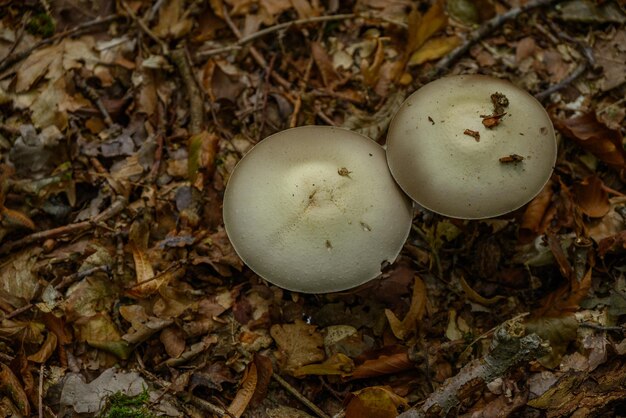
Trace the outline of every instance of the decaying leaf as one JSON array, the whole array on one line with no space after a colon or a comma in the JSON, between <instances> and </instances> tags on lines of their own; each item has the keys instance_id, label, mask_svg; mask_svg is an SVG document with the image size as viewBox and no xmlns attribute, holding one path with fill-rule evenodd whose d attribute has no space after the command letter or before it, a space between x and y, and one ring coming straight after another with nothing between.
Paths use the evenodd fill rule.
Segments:
<instances>
[{"instance_id":1,"label":"decaying leaf","mask_svg":"<svg viewBox=\"0 0 626 418\"><path fill-rule=\"evenodd\" d=\"M622 144L623 140L622 136L619 130L611 129L599 120L597 116L594 112L589 112L579 116L574 117L567 119L556 119L554 122L558 129L562 131L565 135L573 140L579 145L609 165L617 169L624 169L626 162L626 152Z\"/></svg>"},{"instance_id":2,"label":"decaying leaf","mask_svg":"<svg viewBox=\"0 0 626 418\"><path fill-rule=\"evenodd\" d=\"M417 329L418 323L422 318L425 312L426 304L426 288L421 278L415 275L413 291L410 308L408 312L401 322L392 311L388 309L385 310L385 314L388 320L393 333L398 339L403 340L410 335L416 333Z\"/></svg>"},{"instance_id":3,"label":"decaying leaf","mask_svg":"<svg viewBox=\"0 0 626 418\"><path fill-rule=\"evenodd\" d=\"M297 320L292 324L273 325L270 330L271 336L275 340L280 352L282 367L286 371L291 372L305 365L322 361L325 357L324 352L321 347L323 344L323 338L314 325L309 325L300 320Z\"/></svg>"},{"instance_id":4,"label":"decaying leaf","mask_svg":"<svg viewBox=\"0 0 626 418\"><path fill-rule=\"evenodd\" d=\"M461 39L456 36L443 36L445 37L440 37L428 39L419 49L412 54L408 62L409 67L410 66L420 65L428 61L436 60L443 57L455 48L461 43Z\"/></svg>"},{"instance_id":5,"label":"decaying leaf","mask_svg":"<svg viewBox=\"0 0 626 418\"><path fill-rule=\"evenodd\" d=\"M27 396L19 380L8 366L0 362L0 392L8 395L19 409L20 413L26 416L30 416L30 404Z\"/></svg>"},{"instance_id":6,"label":"decaying leaf","mask_svg":"<svg viewBox=\"0 0 626 418\"><path fill-rule=\"evenodd\" d=\"M311 42L311 52L316 65L321 76L323 82L326 87L332 90L341 82L341 78L334 67L331 58L321 43L317 42Z\"/></svg>"},{"instance_id":7,"label":"decaying leaf","mask_svg":"<svg viewBox=\"0 0 626 418\"><path fill-rule=\"evenodd\" d=\"M309 375L332 375L347 376L354 370L354 362L350 358L343 354L340 353L336 353L322 363L318 364L311 364L303 366L294 371L293 374L296 377L301 377Z\"/></svg>"},{"instance_id":8,"label":"decaying leaf","mask_svg":"<svg viewBox=\"0 0 626 418\"><path fill-rule=\"evenodd\" d=\"M37 352L28 356L28 360L32 361L36 363L45 363L52 354L57 347L57 338L55 334L48 331L46 339L43 344Z\"/></svg>"},{"instance_id":9,"label":"decaying leaf","mask_svg":"<svg viewBox=\"0 0 626 418\"><path fill-rule=\"evenodd\" d=\"M377 386L373 387L369 387L353 393L346 407L345 414L346 418L359 418L363 417L374 418L394 418L401 412L408 409L409 405L405 399L395 394L389 387Z\"/></svg>"},{"instance_id":10,"label":"decaying leaf","mask_svg":"<svg viewBox=\"0 0 626 418\"><path fill-rule=\"evenodd\" d=\"M249 366L243 379L243 381L235 397L228 408L228 412L238 418L244 413L256 389L257 383L257 368L254 362L249 364Z\"/></svg>"},{"instance_id":11,"label":"decaying leaf","mask_svg":"<svg viewBox=\"0 0 626 418\"><path fill-rule=\"evenodd\" d=\"M409 23L407 49L407 56L418 50L431 36L446 26L448 21L445 11L445 6L444 1L438 0L433 4L423 16L417 10L413 10L409 17Z\"/></svg>"},{"instance_id":12,"label":"decaying leaf","mask_svg":"<svg viewBox=\"0 0 626 418\"><path fill-rule=\"evenodd\" d=\"M601 218L609 212L610 206L608 194L601 179L597 176L590 176L574 184L574 195L577 203L583 213L593 218Z\"/></svg>"},{"instance_id":13,"label":"decaying leaf","mask_svg":"<svg viewBox=\"0 0 626 418\"><path fill-rule=\"evenodd\" d=\"M405 350L397 353L389 355L384 355L372 360L368 360L356 367L351 376L354 379L361 379L389 374L398 373L412 367L412 364Z\"/></svg>"}]
</instances>

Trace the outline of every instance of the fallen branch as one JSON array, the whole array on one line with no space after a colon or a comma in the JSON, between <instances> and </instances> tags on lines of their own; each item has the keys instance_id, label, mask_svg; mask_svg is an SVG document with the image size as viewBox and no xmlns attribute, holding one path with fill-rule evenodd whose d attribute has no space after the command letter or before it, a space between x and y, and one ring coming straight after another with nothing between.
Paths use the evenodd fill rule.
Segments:
<instances>
[{"instance_id":1,"label":"fallen branch","mask_svg":"<svg viewBox=\"0 0 626 418\"><path fill-rule=\"evenodd\" d=\"M469 50L474 44L482 39L490 33L501 26L506 22L514 19L521 14L535 8L551 5L562 0L534 0L527 3L523 6L514 8L503 14L498 15L486 22L477 29L469 33L464 43L463 43L443 58L436 64L431 78L436 78L449 69L452 64Z\"/></svg>"},{"instance_id":2,"label":"fallen branch","mask_svg":"<svg viewBox=\"0 0 626 418\"><path fill-rule=\"evenodd\" d=\"M490 382L497 378L502 377L511 369L518 364L540 357L548 353L549 349L536 334L525 335L525 327L519 318L504 323L495 331L491 346L491 351L483 359L475 360L467 365L455 376L449 379L431 395L419 409L412 409L401 414L397 418L445 417L451 411L459 407L460 403L474 392L483 388Z\"/></svg>"},{"instance_id":3,"label":"fallen branch","mask_svg":"<svg viewBox=\"0 0 626 418\"><path fill-rule=\"evenodd\" d=\"M0 255L8 253L16 249L32 243L62 236L72 233L81 232L94 227L94 226L111 218L122 212L126 205L126 199L120 196L118 196L111 206L91 220L84 221L34 233L15 241L7 243L0 247Z\"/></svg>"},{"instance_id":4,"label":"fallen branch","mask_svg":"<svg viewBox=\"0 0 626 418\"><path fill-rule=\"evenodd\" d=\"M318 16L296 20L273 25L241 38L232 45L199 52L196 55L197 58L204 58L221 53L230 51L234 49L239 49L251 42L268 34L287 29L292 27L311 23L332 21L350 19L357 16L354 14L336 14L338 15Z\"/></svg>"},{"instance_id":5,"label":"fallen branch","mask_svg":"<svg viewBox=\"0 0 626 418\"><path fill-rule=\"evenodd\" d=\"M204 105L202 95L197 85L190 66L185 49L179 48L171 52L171 57L179 71L189 95L190 117L189 131L191 135L196 135L202 132L204 124Z\"/></svg>"},{"instance_id":6,"label":"fallen branch","mask_svg":"<svg viewBox=\"0 0 626 418\"><path fill-rule=\"evenodd\" d=\"M291 385L289 383L276 373L273 373L272 376L280 385L298 399L302 403L315 413L318 417L323 418L330 418L328 415L307 398L298 392L298 390Z\"/></svg>"}]
</instances>

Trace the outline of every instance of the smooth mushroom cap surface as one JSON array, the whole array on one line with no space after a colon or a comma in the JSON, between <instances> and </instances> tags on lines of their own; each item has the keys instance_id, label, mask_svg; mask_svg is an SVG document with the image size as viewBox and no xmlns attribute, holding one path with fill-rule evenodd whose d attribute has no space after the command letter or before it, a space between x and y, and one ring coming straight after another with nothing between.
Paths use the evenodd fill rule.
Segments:
<instances>
[{"instance_id":1,"label":"smooth mushroom cap surface","mask_svg":"<svg viewBox=\"0 0 626 418\"><path fill-rule=\"evenodd\" d=\"M283 131L262 140L238 163L229 180L225 191L223 213L226 231L233 246L243 261L257 274L272 283L290 290L311 293L335 292L354 287L379 276L383 262L394 262L408 236L412 220L412 204L394 181L388 169L383 148L372 140L354 132L339 128L322 126L304 126Z\"/></svg>"},{"instance_id":2,"label":"smooth mushroom cap surface","mask_svg":"<svg viewBox=\"0 0 626 418\"><path fill-rule=\"evenodd\" d=\"M392 174L402 189L417 203L430 210L446 216L467 219L480 219L501 215L521 207L539 193L550 177L556 160L557 145L553 126L545 109L534 97L507 81L480 75L462 75L441 78L420 88L405 101L391 122L387 138L387 159ZM491 94L505 95L508 103L497 125L490 128L483 125L483 118L495 114Z\"/></svg>"}]
</instances>

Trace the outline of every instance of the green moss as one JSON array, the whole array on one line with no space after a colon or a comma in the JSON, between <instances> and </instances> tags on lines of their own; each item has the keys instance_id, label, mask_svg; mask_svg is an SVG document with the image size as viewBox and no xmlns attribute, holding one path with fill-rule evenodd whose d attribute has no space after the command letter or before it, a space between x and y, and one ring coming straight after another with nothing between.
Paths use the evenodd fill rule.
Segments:
<instances>
[{"instance_id":1,"label":"green moss","mask_svg":"<svg viewBox=\"0 0 626 418\"><path fill-rule=\"evenodd\" d=\"M47 38L53 35L56 28L56 24L53 18L49 15L45 13L38 13L31 18L27 24L27 28L28 32L34 35L38 35Z\"/></svg>"},{"instance_id":2,"label":"green moss","mask_svg":"<svg viewBox=\"0 0 626 418\"><path fill-rule=\"evenodd\" d=\"M157 416L151 413L147 405L149 402L149 395L147 389L144 389L144 391L138 395L134 396L129 396L119 392L115 393L108 397L104 411L99 416L99 418L152 418Z\"/></svg>"}]
</instances>

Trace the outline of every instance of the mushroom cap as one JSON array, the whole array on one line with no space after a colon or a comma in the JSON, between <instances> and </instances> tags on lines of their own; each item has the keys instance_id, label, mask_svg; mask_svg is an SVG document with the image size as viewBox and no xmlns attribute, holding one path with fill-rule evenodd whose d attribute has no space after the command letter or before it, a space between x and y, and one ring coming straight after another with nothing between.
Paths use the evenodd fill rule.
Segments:
<instances>
[{"instance_id":1,"label":"mushroom cap","mask_svg":"<svg viewBox=\"0 0 626 418\"><path fill-rule=\"evenodd\" d=\"M550 177L556 160L557 145L553 127L546 110L534 97L507 81L480 75L460 75L441 78L425 85L410 96L401 106L391 123L387 138L387 159L392 174L402 189L417 203L430 210L449 217L469 219L480 219L501 215L521 207L539 193ZM495 93L503 94L509 101L499 124L491 128L484 127L482 116L491 115L495 112L491 97ZM499 160L508 156L523 157L523 161L504 163ZM479 140L475 139L476 134L465 130L478 132Z\"/></svg>"},{"instance_id":2,"label":"mushroom cap","mask_svg":"<svg viewBox=\"0 0 626 418\"><path fill-rule=\"evenodd\" d=\"M412 220L412 204L396 184L388 170L383 148L367 137L344 129L324 126L304 126L279 132L258 143L237 165L228 182L224 197L223 213L226 232L234 248L243 261L257 274L272 283L290 290L309 293L321 293L339 291L354 287L379 276L383 262L393 262L401 250L409 232Z\"/></svg>"}]
</instances>

